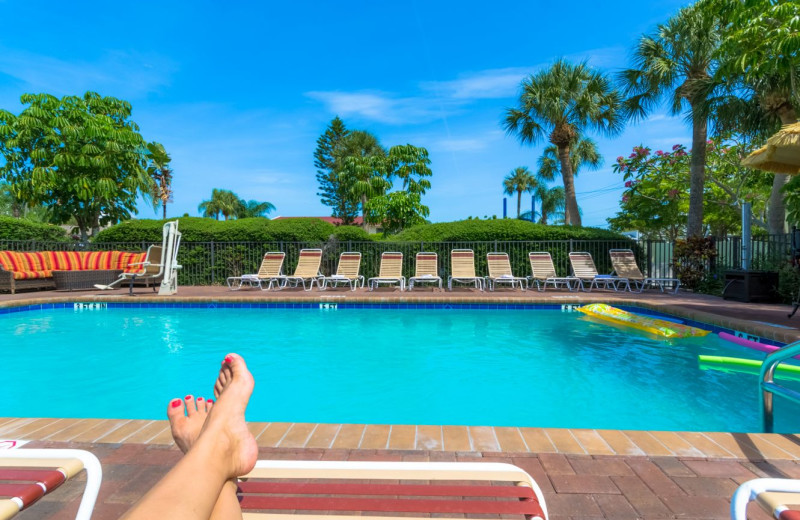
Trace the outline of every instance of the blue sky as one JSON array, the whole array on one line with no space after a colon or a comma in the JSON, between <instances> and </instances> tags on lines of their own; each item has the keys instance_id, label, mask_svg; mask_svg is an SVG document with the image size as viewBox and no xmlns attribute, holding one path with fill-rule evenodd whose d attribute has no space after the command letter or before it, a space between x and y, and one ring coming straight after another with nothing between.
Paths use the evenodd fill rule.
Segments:
<instances>
[{"instance_id":1,"label":"blue sky","mask_svg":"<svg viewBox=\"0 0 800 520\"><path fill-rule=\"evenodd\" d=\"M60 96L90 90L128 100L145 140L162 142L173 158L175 202L168 206L168 216L198 215L197 206L215 188L230 189L243 198L271 202L278 208L271 216L330 215L330 210L318 201L313 155L316 140L334 116L339 115L350 129L365 129L377 135L385 147L409 143L430 150L433 186L423 200L431 209L431 221L450 221L473 216L502 215L502 179L516 166L534 167L546 143L524 147L500 126L505 109L514 105L521 80L562 56L612 72L627 66L630 50L642 33L652 30L688 1L576 0L570 2L516 1L298 2L82 2L78 4L29 0L0 0L0 107L19 114L21 93L45 92ZM690 142L690 130L681 119L657 113L612 140L594 136L606 161L600 170L581 172L575 183L585 225L602 226L617 211L624 181L610 170L614 159L642 143L657 149ZM139 218L156 218L154 210L141 203ZM509 213L515 214L515 200L509 199Z\"/></svg>"}]
</instances>

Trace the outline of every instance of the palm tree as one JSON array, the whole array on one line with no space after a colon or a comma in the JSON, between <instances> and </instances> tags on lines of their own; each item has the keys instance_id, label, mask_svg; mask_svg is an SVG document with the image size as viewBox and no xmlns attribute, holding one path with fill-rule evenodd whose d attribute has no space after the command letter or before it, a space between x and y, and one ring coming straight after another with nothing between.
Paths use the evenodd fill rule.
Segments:
<instances>
[{"instance_id":1,"label":"palm tree","mask_svg":"<svg viewBox=\"0 0 800 520\"><path fill-rule=\"evenodd\" d=\"M557 148L566 199L566 223L581 227L581 220L576 199L572 164L570 160L570 149L578 136L590 128L608 136L619 133L623 122L620 114L621 102L619 93L614 89L605 75L590 68L585 62L575 65L561 58L548 69L535 74L523 81L518 107L507 109L504 126L508 134L516 134L523 144L535 144L545 137Z\"/></svg>"},{"instance_id":2,"label":"palm tree","mask_svg":"<svg viewBox=\"0 0 800 520\"><path fill-rule=\"evenodd\" d=\"M717 20L711 11L693 5L682 9L666 23L658 26L654 33L643 35L634 50L633 67L620 73L619 78L626 98L625 107L627 115L635 119L643 118L663 101L668 99L671 113L678 114L685 111L692 124L692 152L690 166L690 190L687 226L687 236L702 236L707 128L707 117L702 108L703 102L701 85L710 78L714 61L714 55L719 45L720 39Z\"/></svg>"},{"instance_id":3,"label":"palm tree","mask_svg":"<svg viewBox=\"0 0 800 520\"><path fill-rule=\"evenodd\" d=\"M520 166L511 171L505 178L503 182L504 189L504 193L510 195L517 194L517 218L521 217L521 197L523 192L529 193L534 191L537 185L536 179L525 166Z\"/></svg>"},{"instance_id":4,"label":"palm tree","mask_svg":"<svg viewBox=\"0 0 800 520\"><path fill-rule=\"evenodd\" d=\"M276 208L271 202L261 202L254 200L246 201L242 199L240 202L240 211L236 216L239 218L265 217Z\"/></svg>"},{"instance_id":5,"label":"palm tree","mask_svg":"<svg viewBox=\"0 0 800 520\"><path fill-rule=\"evenodd\" d=\"M584 138L579 136L570 148L570 163L572 168L573 176L577 176L580 170L584 167L588 167L589 169L596 170L602 165L602 157L599 153L595 142L588 138ZM538 160L538 166L537 179L541 181L553 181L561 172L557 148L553 145L546 147L542 155Z\"/></svg>"},{"instance_id":6,"label":"palm tree","mask_svg":"<svg viewBox=\"0 0 800 520\"><path fill-rule=\"evenodd\" d=\"M155 142L147 143L147 172L154 181L152 195L155 206L161 205L163 209L163 219L167 219L167 211L166 207L168 202L172 202L172 187L171 189L173 171L169 165L171 158L162 144Z\"/></svg>"},{"instance_id":7,"label":"palm tree","mask_svg":"<svg viewBox=\"0 0 800 520\"><path fill-rule=\"evenodd\" d=\"M540 201L540 223L544 225L548 225L548 219L552 216L559 220L565 219L565 210L566 204L564 188L560 186L549 188L544 184L540 184L536 194Z\"/></svg>"},{"instance_id":8,"label":"palm tree","mask_svg":"<svg viewBox=\"0 0 800 520\"><path fill-rule=\"evenodd\" d=\"M204 217L213 217L218 220L221 213L226 221L232 216L236 216L241 210L242 203L236 194L229 190L223 190L214 188L210 200L205 200L198 206L198 210L202 212Z\"/></svg>"}]
</instances>

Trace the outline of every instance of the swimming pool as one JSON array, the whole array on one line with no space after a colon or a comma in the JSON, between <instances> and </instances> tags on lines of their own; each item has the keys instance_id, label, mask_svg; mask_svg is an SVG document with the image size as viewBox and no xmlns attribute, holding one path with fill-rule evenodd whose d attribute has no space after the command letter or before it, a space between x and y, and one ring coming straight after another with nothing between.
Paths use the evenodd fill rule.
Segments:
<instances>
[{"instance_id":1,"label":"swimming pool","mask_svg":"<svg viewBox=\"0 0 800 520\"><path fill-rule=\"evenodd\" d=\"M113 305L89 311L59 308L0 314L0 330L6 362L2 416L161 419L168 399L188 393L208 396L221 358L230 350L244 355L256 377L256 389L248 413L248 421L472 425L752 432L759 431L756 375L707 370L698 365L698 354L760 358L760 353L721 340L714 336L669 341L594 321L578 313L551 309L528 310L463 306L381 309L351 307L321 308L319 304L298 304L291 308L209 308L205 305L188 308ZM800 408L776 398L776 431L800 431Z\"/></svg>"}]
</instances>

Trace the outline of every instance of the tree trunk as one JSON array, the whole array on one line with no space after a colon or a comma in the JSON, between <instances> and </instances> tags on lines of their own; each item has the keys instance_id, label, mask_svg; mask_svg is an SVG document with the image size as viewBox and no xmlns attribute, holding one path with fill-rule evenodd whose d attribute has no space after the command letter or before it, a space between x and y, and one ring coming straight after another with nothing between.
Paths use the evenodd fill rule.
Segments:
<instances>
[{"instance_id":1,"label":"tree trunk","mask_svg":"<svg viewBox=\"0 0 800 520\"><path fill-rule=\"evenodd\" d=\"M366 195L361 195L362 218L362 227L364 226L366 222L365 215L365 206L367 202L367 198Z\"/></svg>"},{"instance_id":2,"label":"tree trunk","mask_svg":"<svg viewBox=\"0 0 800 520\"><path fill-rule=\"evenodd\" d=\"M522 192L518 190L517 214L517 219L519 219L521 214L521 198Z\"/></svg>"},{"instance_id":3,"label":"tree trunk","mask_svg":"<svg viewBox=\"0 0 800 520\"><path fill-rule=\"evenodd\" d=\"M570 150L569 146L558 146L558 154L561 166L561 170L565 193L565 224L581 227L582 225L576 197L573 172L569 154Z\"/></svg>"},{"instance_id":4,"label":"tree trunk","mask_svg":"<svg viewBox=\"0 0 800 520\"><path fill-rule=\"evenodd\" d=\"M703 230L703 197L705 178L706 145L707 135L707 120L701 116L699 108L692 107L693 119L693 125L692 146L690 168L690 186L689 207L686 233L687 237L702 236Z\"/></svg>"},{"instance_id":5,"label":"tree trunk","mask_svg":"<svg viewBox=\"0 0 800 520\"><path fill-rule=\"evenodd\" d=\"M166 220L167 218L167 213L166 202L162 201L163 213L163 219Z\"/></svg>"},{"instance_id":6,"label":"tree trunk","mask_svg":"<svg viewBox=\"0 0 800 520\"><path fill-rule=\"evenodd\" d=\"M769 205L768 218L768 232L771 234L782 234L786 233L785 218L786 207L785 206L784 195L781 190L789 180L789 175L776 173L773 179L773 183L768 205ZM797 122L797 115L794 109L790 107L786 109L778 112L782 125L791 124Z\"/></svg>"}]
</instances>

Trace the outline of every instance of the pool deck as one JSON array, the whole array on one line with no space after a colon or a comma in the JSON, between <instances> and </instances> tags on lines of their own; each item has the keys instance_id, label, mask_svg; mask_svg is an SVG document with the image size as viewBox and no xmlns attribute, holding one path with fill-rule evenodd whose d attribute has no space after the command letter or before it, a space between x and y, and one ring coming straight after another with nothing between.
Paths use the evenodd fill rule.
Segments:
<instances>
[{"instance_id":1,"label":"pool deck","mask_svg":"<svg viewBox=\"0 0 800 520\"><path fill-rule=\"evenodd\" d=\"M543 488L552 520L571 518L673 518L692 519L729 518L729 498L739 483L758 476L800 478L800 435L738 434L715 432L658 432L536 428L507 428L484 426L308 424L298 423L251 423L251 428L259 443L262 458L350 460L466 460L509 461L527 470ZM783 342L800 340L800 317L786 318L792 306L733 302L714 297L684 293L673 295L656 293L628 294L600 291L585 293L499 290L491 294L465 289L450 292L422 291L411 293L385 289L373 292L338 290L304 292L300 290L265 292L256 289L231 292L225 287L180 287L178 296L158 298L148 289L140 288L132 299L124 289L110 292L86 291L67 293L48 291L0 295L0 308L70 301L169 302L283 302L335 301L382 303L546 303L579 304L596 302L633 304ZM101 460L106 474L94 519L117 518L151 486L181 455L171 443L167 421L94 419L0 418L0 439L23 439L32 441L26 447L74 447L92 450ZM16 518L69 518L77 508L77 496L72 486L55 491L29 512ZM751 518L769 518L753 508Z\"/></svg>"}]
</instances>

